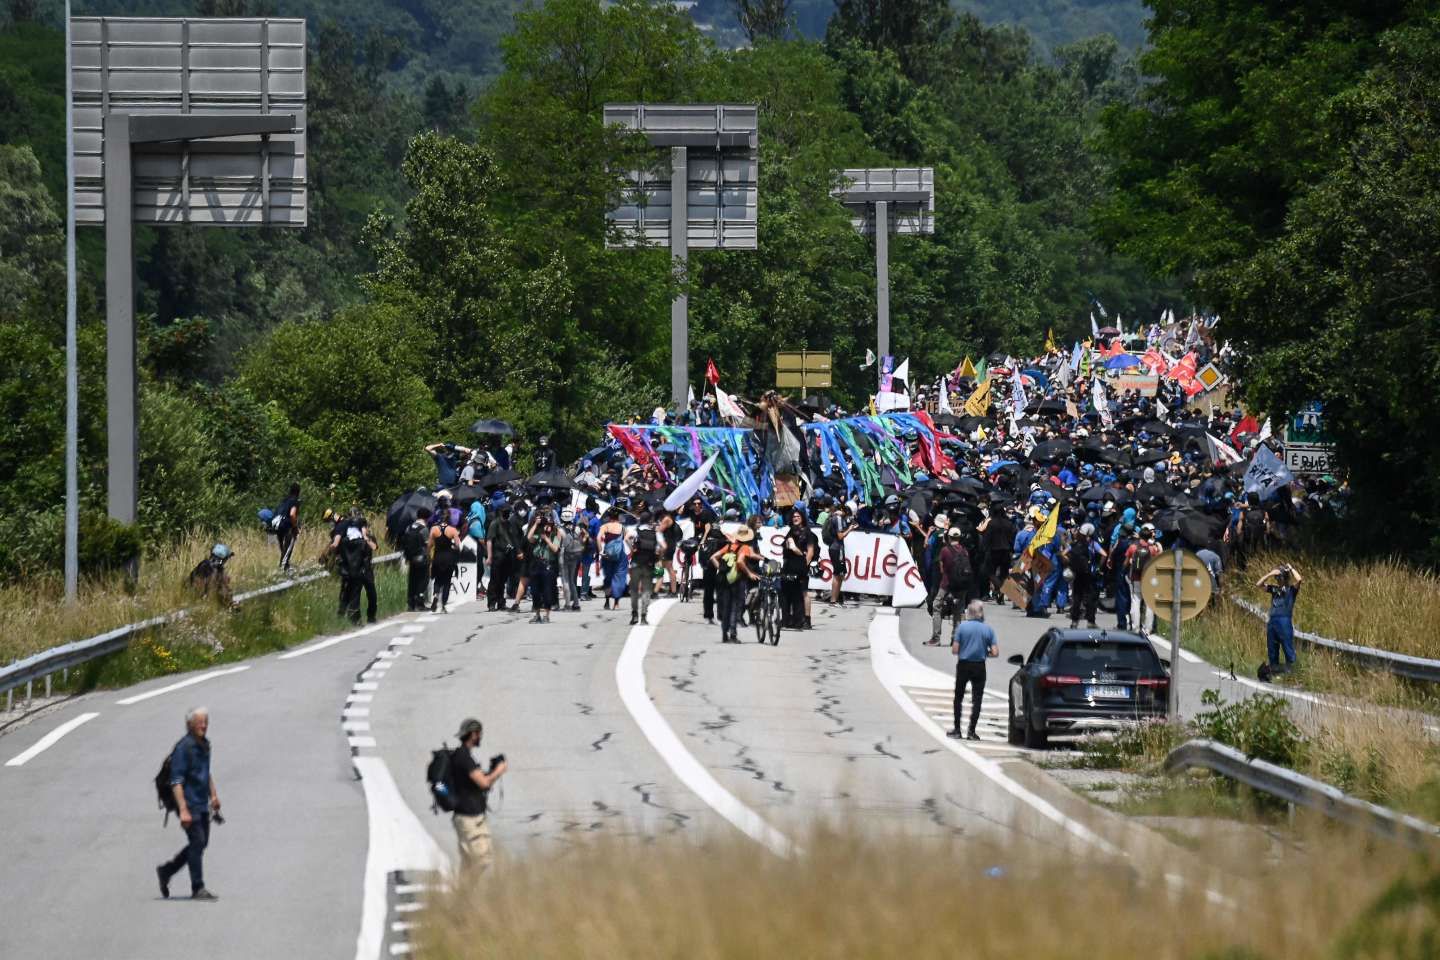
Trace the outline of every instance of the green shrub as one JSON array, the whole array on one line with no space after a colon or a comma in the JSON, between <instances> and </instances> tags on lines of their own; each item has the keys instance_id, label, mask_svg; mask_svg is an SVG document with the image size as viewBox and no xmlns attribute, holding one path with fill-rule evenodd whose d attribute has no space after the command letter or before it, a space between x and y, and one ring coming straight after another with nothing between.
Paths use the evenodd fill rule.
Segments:
<instances>
[{"instance_id":1,"label":"green shrub","mask_svg":"<svg viewBox=\"0 0 1440 960\"><path fill-rule=\"evenodd\" d=\"M1237 703L1227 703L1216 690L1205 690L1201 702L1214 708L1196 714L1193 723L1197 735L1234 747L1253 759L1259 759L1293 769L1303 766L1309 747L1308 740L1289 715L1289 702L1282 697L1271 694L1260 694Z\"/></svg>"}]
</instances>

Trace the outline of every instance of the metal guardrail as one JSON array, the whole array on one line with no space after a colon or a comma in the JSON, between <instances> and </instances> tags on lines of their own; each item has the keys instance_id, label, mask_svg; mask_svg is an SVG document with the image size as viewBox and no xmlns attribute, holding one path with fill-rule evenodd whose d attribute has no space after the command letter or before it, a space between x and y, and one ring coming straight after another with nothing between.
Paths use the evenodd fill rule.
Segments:
<instances>
[{"instance_id":1,"label":"metal guardrail","mask_svg":"<svg viewBox=\"0 0 1440 960\"><path fill-rule=\"evenodd\" d=\"M190 611L182 609L119 627L93 637L57 646L0 668L0 693L7 693L6 710L10 709L10 692L24 684L27 688L27 700L31 698L34 682L44 680L46 685L46 697L50 695L52 674L68 670L94 659L123 650L136 634L184 619ZM233 598L236 604L281 592L330 577L330 572L321 571L239 594ZM403 554L396 552L376 558L372 563L383 564L400 560Z\"/></svg>"},{"instance_id":2,"label":"metal guardrail","mask_svg":"<svg viewBox=\"0 0 1440 960\"><path fill-rule=\"evenodd\" d=\"M1324 637L1297 629L1293 632L1297 638L1310 644L1330 651L1368 668L1387 671L1406 678L1423 682L1440 683L1440 661L1401 654ZM1231 597L1232 601L1238 606L1262 620L1267 618L1267 613L1258 605L1239 597Z\"/></svg>"},{"instance_id":3,"label":"metal guardrail","mask_svg":"<svg viewBox=\"0 0 1440 960\"><path fill-rule=\"evenodd\" d=\"M1243 783L1294 805L1316 810L1333 819L1366 829L1375 835L1399 842L1412 849L1434 851L1440 840L1440 827L1427 822L1348 795L1334 786L1266 761L1248 758L1242 751L1212 740L1196 739L1182 744L1170 752L1165 761L1165 771L1172 773L1192 767L1205 768Z\"/></svg>"}]
</instances>

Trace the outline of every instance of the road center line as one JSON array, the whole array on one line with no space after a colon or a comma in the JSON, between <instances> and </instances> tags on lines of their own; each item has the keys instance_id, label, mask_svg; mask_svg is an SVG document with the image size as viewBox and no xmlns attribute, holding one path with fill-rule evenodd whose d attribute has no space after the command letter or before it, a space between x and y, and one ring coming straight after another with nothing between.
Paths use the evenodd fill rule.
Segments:
<instances>
[{"instance_id":1,"label":"road center line","mask_svg":"<svg viewBox=\"0 0 1440 960\"><path fill-rule=\"evenodd\" d=\"M687 749L655 706L646 689L644 670L644 659L656 630L666 614L678 601L671 599L652 601L649 610L653 624L633 626L630 630L615 669L616 682L622 701L646 738L676 776L693 792L724 819L778 856L789 857L802 852L794 843L719 783L714 777Z\"/></svg>"},{"instance_id":2,"label":"road center line","mask_svg":"<svg viewBox=\"0 0 1440 960\"><path fill-rule=\"evenodd\" d=\"M131 705L212 679L244 671L250 669L250 665L242 665L225 669L211 671L161 688L116 701L118 705Z\"/></svg>"},{"instance_id":3,"label":"road center line","mask_svg":"<svg viewBox=\"0 0 1440 960\"><path fill-rule=\"evenodd\" d=\"M5 767L18 767L24 764L49 748L70 732L99 715L94 712L88 712L80 715L62 724L43 737L32 746L6 762Z\"/></svg>"}]
</instances>

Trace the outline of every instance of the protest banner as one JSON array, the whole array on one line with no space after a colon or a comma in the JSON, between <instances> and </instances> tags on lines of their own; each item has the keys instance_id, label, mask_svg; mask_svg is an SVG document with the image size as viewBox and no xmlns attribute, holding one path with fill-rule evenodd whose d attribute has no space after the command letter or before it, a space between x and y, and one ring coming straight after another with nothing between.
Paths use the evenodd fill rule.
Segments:
<instances>
[{"instance_id":1,"label":"protest banner","mask_svg":"<svg viewBox=\"0 0 1440 960\"><path fill-rule=\"evenodd\" d=\"M1156 374L1150 373L1123 373L1116 377L1114 385L1116 390L1121 392L1132 391L1142 396L1153 397L1157 394L1160 377Z\"/></svg>"}]
</instances>

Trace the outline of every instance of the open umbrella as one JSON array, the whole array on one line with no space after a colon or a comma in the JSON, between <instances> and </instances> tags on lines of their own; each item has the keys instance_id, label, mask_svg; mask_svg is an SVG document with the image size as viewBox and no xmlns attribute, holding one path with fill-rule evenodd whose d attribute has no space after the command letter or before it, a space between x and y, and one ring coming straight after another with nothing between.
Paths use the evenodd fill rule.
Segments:
<instances>
[{"instance_id":1,"label":"open umbrella","mask_svg":"<svg viewBox=\"0 0 1440 960\"><path fill-rule=\"evenodd\" d=\"M1169 458L1169 452L1165 450L1156 448L1150 449L1142 449L1131 455L1131 462L1138 467L1156 463Z\"/></svg>"},{"instance_id":2,"label":"open umbrella","mask_svg":"<svg viewBox=\"0 0 1440 960\"><path fill-rule=\"evenodd\" d=\"M1104 364L1105 368L1109 370L1119 370L1137 366L1140 364L1140 360L1132 355L1128 354L1120 354L1107 359Z\"/></svg>"},{"instance_id":3,"label":"open umbrella","mask_svg":"<svg viewBox=\"0 0 1440 960\"><path fill-rule=\"evenodd\" d=\"M1169 501L1172 495L1177 491L1167 483L1156 481L1147 483L1141 484L1136 490L1136 498L1141 501Z\"/></svg>"},{"instance_id":4,"label":"open umbrella","mask_svg":"<svg viewBox=\"0 0 1440 960\"><path fill-rule=\"evenodd\" d=\"M458 484L437 492L437 499L440 492L450 493L451 505L460 509L462 513L467 512L471 504L486 497L484 489L477 485Z\"/></svg>"},{"instance_id":5,"label":"open umbrella","mask_svg":"<svg viewBox=\"0 0 1440 960\"><path fill-rule=\"evenodd\" d=\"M1103 336L1116 336L1120 335L1120 330L1113 326L1106 326L1098 329L1097 333Z\"/></svg>"},{"instance_id":6,"label":"open umbrella","mask_svg":"<svg viewBox=\"0 0 1440 960\"><path fill-rule=\"evenodd\" d=\"M482 419L476 421L470 428L471 432L484 435L510 436L514 434L514 428L509 424L503 421L495 419Z\"/></svg>"},{"instance_id":7,"label":"open umbrella","mask_svg":"<svg viewBox=\"0 0 1440 960\"><path fill-rule=\"evenodd\" d=\"M478 486L485 489L493 489L521 479L521 475L510 469L499 469L486 474L477 481Z\"/></svg>"},{"instance_id":8,"label":"open umbrella","mask_svg":"<svg viewBox=\"0 0 1440 960\"><path fill-rule=\"evenodd\" d=\"M1061 460L1069 456L1073 451L1073 446L1069 441L1056 439L1042 442L1035 445L1030 452L1030 459L1039 462L1048 462Z\"/></svg>"},{"instance_id":9,"label":"open umbrella","mask_svg":"<svg viewBox=\"0 0 1440 960\"><path fill-rule=\"evenodd\" d=\"M948 492L974 496L980 496L984 494L990 489L988 485L973 477L962 476L946 484L942 489Z\"/></svg>"},{"instance_id":10,"label":"open umbrella","mask_svg":"<svg viewBox=\"0 0 1440 960\"><path fill-rule=\"evenodd\" d=\"M573 489L574 484L563 472L557 469L551 469L537 473L525 481L525 486L530 489L568 490Z\"/></svg>"},{"instance_id":11,"label":"open umbrella","mask_svg":"<svg viewBox=\"0 0 1440 960\"><path fill-rule=\"evenodd\" d=\"M406 527L416 519L417 511L422 507L433 510L436 504L436 498L427 490L422 488L402 495L388 508L386 516L386 529L391 542L396 542Z\"/></svg>"},{"instance_id":12,"label":"open umbrella","mask_svg":"<svg viewBox=\"0 0 1440 960\"><path fill-rule=\"evenodd\" d=\"M1043 415L1050 414L1064 414L1068 413L1065 401L1060 399L1051 397L1042 399L1037 403L1032 405L1029 409L1033 412Z\"/></svg>"}]
</instances>

